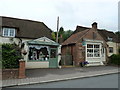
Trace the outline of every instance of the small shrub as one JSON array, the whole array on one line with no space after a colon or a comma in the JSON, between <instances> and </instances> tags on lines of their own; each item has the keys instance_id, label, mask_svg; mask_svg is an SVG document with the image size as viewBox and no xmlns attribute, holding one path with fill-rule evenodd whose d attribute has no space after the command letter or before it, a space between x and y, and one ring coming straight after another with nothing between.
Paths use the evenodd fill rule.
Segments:
<instances>
[{"instance_id":1,"label":"small shrub","mask_svg":"<svg viewBox=\"0 0 120 90\"><path fill-rule=\"evenodd\" d=\"M120 54L114 54L110 56L110 61L108 61L112 64L120 65Z\"/></svg>"},{"instance_id":2,"label":"small shrub","mask_svg":"<svg viewBox=\"0 0 120 90\"><path fill-rule=\"evenodd\" d=\"M19 66L19 59L21 58L20 49L17 45L13 44L2 44L2 68L18 68Z\"/></svg>"}]
</instances>

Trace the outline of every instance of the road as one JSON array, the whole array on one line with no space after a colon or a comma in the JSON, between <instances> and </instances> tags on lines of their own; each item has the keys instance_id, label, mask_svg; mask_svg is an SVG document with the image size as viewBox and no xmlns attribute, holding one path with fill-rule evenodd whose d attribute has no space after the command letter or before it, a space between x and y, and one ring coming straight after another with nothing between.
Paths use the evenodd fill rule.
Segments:
<instances>
[{"instance_id":1,"label":"road","mask_svg":"<svg viewBox=\"0 0 120 90\"><path fill-rule=\"evenodd\" d=\"M27 85L21 86L9 87L12 88L118 88L118 74L110 74L112 75L107 75L94 77L86 78L78 79L63 81L56 82L46 83L41 84Z\"/></svg>"}]
</instances>

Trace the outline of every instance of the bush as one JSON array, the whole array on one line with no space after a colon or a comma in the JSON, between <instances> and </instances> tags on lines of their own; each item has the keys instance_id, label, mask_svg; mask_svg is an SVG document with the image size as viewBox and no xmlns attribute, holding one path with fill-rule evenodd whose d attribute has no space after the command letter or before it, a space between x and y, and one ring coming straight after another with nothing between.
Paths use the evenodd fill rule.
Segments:
<instances>
[{"instance_id":1,"label":"bush","mask_svg":"<svg viewBox=\"0 0 120 90\"><path fill-rule=\"evenodd\" d=\"M110 61L108 61L112 64L120 65L120 54L114 54L110 56Z\"/></svg>"},{"instance_id":2,"label":"bush","mask_svg":"<svg viewBox=\"0 0 120 90\"><path fill-rule=\"evenodd\" d=\"M20 48L15 44L2 44L2 68L18 68L19 66L19 60L21 57Z\"/></svg>"}]
</instances>

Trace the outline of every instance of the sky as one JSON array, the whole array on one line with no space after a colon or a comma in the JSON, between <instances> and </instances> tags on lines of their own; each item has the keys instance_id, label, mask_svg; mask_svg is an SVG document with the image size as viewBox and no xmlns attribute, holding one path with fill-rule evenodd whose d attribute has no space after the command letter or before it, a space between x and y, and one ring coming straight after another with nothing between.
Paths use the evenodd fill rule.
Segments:
<instances>
[{"instance_id":1,"label":"sky","mask_svg":"<svg viewBox=\"0 0 120 90\"><path fill-rule=\"evenodd\" d=\"M115 32L118 31L118 4L119 0L0 0L0 16L5 16L31 20L43 22L51 29L54 31L58 30L57 29L57 18L59 15L59 27L63 27L65 31L66 30L75 30L77 25L79 26L90 27L93 22L97 22L98 24L98 28L100 29L104 29Z\"/></svg>"}]
</instances>

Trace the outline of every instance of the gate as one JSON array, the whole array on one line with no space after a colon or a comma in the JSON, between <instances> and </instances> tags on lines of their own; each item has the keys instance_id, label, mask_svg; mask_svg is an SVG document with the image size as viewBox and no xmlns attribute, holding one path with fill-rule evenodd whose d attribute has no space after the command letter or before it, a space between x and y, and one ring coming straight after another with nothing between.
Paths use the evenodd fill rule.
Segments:
<instances>
[{"instance_id":1,"label":"gate","mask_svg":"<svg viewBox=\"0 0 120 90\"><path fill-rule=\"evenodd\" d=\"M62 55L61 58L61 65L73 65L73 62L72 55Z\"/></svg>"}]
</instances>

